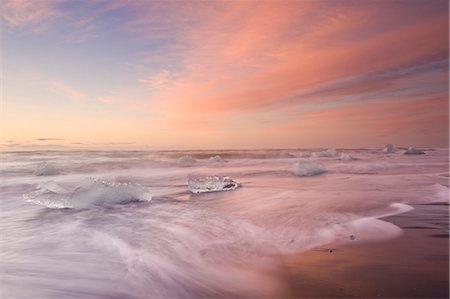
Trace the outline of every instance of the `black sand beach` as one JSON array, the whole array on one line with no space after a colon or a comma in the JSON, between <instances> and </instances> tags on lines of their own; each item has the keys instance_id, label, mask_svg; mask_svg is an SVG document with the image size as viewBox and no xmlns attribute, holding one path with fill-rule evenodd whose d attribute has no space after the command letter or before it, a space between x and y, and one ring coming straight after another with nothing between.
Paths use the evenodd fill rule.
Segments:
<instances>
[{"instance_id":1,"label":"black sand beach","mask_svg":"<svg viewBox=\"0 0 450 299\"><path fill-rule=\"evenodd\" d=\"M413 205L415 210L402 214L382 219L400 226L404 231L404 235L394 240L377 243L348 245L331 244L299 255L287 263L294 298L449 298L449 218L448 204Z\"/></svg>"}]
</instances>

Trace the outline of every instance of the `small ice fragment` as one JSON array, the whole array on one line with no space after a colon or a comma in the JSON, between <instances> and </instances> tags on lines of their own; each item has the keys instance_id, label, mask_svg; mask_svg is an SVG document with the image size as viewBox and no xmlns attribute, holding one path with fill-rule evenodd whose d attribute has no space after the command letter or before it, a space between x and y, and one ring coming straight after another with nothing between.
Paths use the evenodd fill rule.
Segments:
<instances>
[{"instance_id":1,"label":"small ice fragment","mask_svg":"<svg viewBox=\"0 0 450 299\"><path fill-rule=\"evenodd\" d=\"M280 153L280 158L296 158L296 154L295 156L294 154L287 152L284 151Z\"/></svg>"},{"instance_id":2,"label":"small ice fragment","mask_svg":"<svg viewBox=\"0 0 450 299\"><path fill-rule=\"evenodd\" d=\"M336 149L327 149L327 150L316 152L314 152L310 155L313 157L335 157L337 156L337 152Z\"/></svg>"},{"instance_id":3,"label":"small ice fragment","mask_svg":"<svg viewBox=\"0 0 450 299\"><path fill-rule=\"evenodd\" d=\"M209 176L203 178L188 178L188 184L189 190L193 193L202 193L209 192L224 191L233 190L240 186L240 183L233 180L229 177Z\"/></svg>"},{"instance_id":4,"label":"small ice fragment","mask_svg":"<svg viewBox=\"0 0 450 299\"><path fill-rule=\"evenodd\" d=\"M384 153L394 153L396 151L396 147L392 144L389 144L385 145L385 146L382 151Z\"/></svg>"},{"instance_id":5,"label":"small ice fragment","mask_svg":"<svg viewBox=\"0 0 450 299\"><path fill-rule=\"evenodd\" d=\"M314 162L298 162L294 164L293 169L294 174L298 176L312 176L324 173L326 171L324 167Z\"/></svg>"},{"instance_id":6,"label":"small ice fragment","mask_svg":"<svg viewBox=\"0 0 450 299\"><path fill-rule=\"evenodd\" d=\"M217 155L216 156L210 157L208 160L208 162L217 163L221 163L226 162L221 156Z\"/></svg>"},{"instance_id":7,"label":"small ice fragment","mask_svg":"<svg viewBox=\"0 0 450 299\"><path fill-rule=\"evenodd\" d=\"M418 155L425 154L425 152L417 149L413 147L409 147L404 153L404 154L409 155Z\"/></svg>"},{"instance_id":8,"label":"small ice fragment","mask_svg":"<svg viewBox=\"0 0 450 299\"><path fill-rule=\"evenodd\" d=\"M355 159L350 155L342 152L340 156L340 159L343 161L350 161Z\"/></svg>"},{"instance_id":9,"label":"small ice fragment","mask_svg":"<svg viewBox=\"0 0 450 299\"><path fill-rule=\"evenodd\" d=\"M184 156L183 156L178 159L178 163L182 165L190 165L195 163L196 161L192 156L188 155Z\"/></svg>"}]
</instances>

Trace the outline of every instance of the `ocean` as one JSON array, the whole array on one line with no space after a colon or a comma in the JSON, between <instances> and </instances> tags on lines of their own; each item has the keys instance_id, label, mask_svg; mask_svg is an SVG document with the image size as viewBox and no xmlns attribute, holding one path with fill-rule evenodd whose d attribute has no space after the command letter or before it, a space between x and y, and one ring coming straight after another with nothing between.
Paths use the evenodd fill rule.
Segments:
<instances>
[{"instance_id":1,"label":"ocean","mask_svg":"<svg viewBox=\"0 0 450 299\"><path fill-rule=\"evenodd\" d=\"M287 287L283 277L283 261L287 258L332 242L351 243L370 243L398 238L404 233L401 228L380 218L411 211L414 205L449 201L449 149L425 148L423 154L404 155L405 148L386 154L380 149L341 149L313 154L311 149L285 150L206 150L122 151L116 150L4 151L1 155L1 194L0 287L2 298L26 299L33 298L164 298L283 297ZM226 175L241 185L234 190L194 194L189 190L188 179Z\"/></svg>"}]
</instances>

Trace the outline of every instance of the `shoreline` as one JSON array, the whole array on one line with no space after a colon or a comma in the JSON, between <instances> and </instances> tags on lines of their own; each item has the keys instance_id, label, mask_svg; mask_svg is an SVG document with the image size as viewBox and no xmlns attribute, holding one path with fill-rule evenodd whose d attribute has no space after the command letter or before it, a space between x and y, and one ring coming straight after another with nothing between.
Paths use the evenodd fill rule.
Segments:
<instances>
[{"instance_id":1,"label":"shoreline","mask_svg":"<svg viewBox=\"0 0 450 299\"><path fill-rule=\"evenodd\" d=\"M333 243L296 255L285 263L288 284L291 288L291 298L449 298L449 207L448 203L410 205L415 208L408 212L382 218L382 220L393 223L403 229L404 234L396 239L372 243Z\"/></svg>"}]
</instances>

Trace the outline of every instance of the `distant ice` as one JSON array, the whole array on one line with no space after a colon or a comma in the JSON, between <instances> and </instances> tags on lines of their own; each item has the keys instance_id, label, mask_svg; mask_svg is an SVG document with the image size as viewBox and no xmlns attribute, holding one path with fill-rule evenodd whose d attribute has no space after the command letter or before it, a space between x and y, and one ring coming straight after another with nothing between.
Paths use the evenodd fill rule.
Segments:
<instances>
[{"instance_id":1,"label":"distant ice","mask_svg":"<svg viewBox=\"0 0 450 299\"><path fill-rule=\"evenodd\" d=\"M120 204L138 201L150 201L152 198L149 190L145 187L137 184L127 183L119 183L102 181L94 179L86 179L72 190L66 189L54 182L49 182L38 186L36 190L23 195L26 201L38 204L51 208L73 208L77 209L90 208L96 206L102 206L114 204Z\"/></svg>"},{"instance_id":2,"label":"distant ice","mask_svg":"<svg viewBox=\"0 0 450 299\"><path fill-rule=\"evenodd\" d=\"M296 158L297 156L295 154L288 152L284 151L280 153L280 158Z\"/></svg>"},{"instance_id":3,"label":"distant ice","mask_svg":"<svg viewBox=\"0 0 450 299\"><path fill-rule=\"evenodd\" d=\"M409 155L418 155L425 154L425 152L421 150L419 150L413 147L409 147L404 153L404 154Z\"/></svg>"},{"instance_id":4,"label":"distant ice","mask_svg":"<svg viewBox=\"0 0 450 299\"><path fill-rule=\"evenodd\" d=\"M393 153L397 150L396 149L395 145L391 144L389 144L385 145L385 146L382 151L384 152L382 153Z\"/></svg>"},{"instance_id":5,"label":"distant ice","mask_svg":"<svg viewBox=\"0 0 450 299\"><path fill-rule=\"evenodd\" d=\"M55 175L59 174L59 171L53 166L52 165L45 162L38 164L37 168L33 173L34 175L39 176Z\"/></svg>"},{"instance_id":6,"label":"distant ice","mask_svg":"<svg viewBox=\"0 0 450 299\"><path fill-rule=\"evenodd\" d=\"M336 149L327 149L327 150L316 152L314 152L310 155L313 157L336 157L338 155Z\"/></svg>"},{"instance_id":7,"label":"distant ice","mask_svg":"<svg viewBox=\"0 0 450 299\"><path fill-rule=\"evenodd\" d=\"M185 166L187 165L191 165L195 163L196 163L196 161L192 156L188 155L184 156L183 156L178 159L178 163Z\"/></svg>"},{"instance_id":8,"label":"distant ice","mask_svg":"<svg viewBox=\"0 0 450 299\"><path fill-rule=\"evenodd\" d=\"M355 159L350 155L342 152L340 156L340 159L343 161L351 161Z\"/></svg>"},{"instance_id":9,"label":"distant ice","mask_svg":"<svg viewBox=\"0 0 450 299\"><path fill-rule=\"evenodd\" d=\"M216 156L210 157L208 160L208 162L215 163L221 163L226 162L221 156L217 155Z\"/></svg>"},{"instance_id":10,"label":"distant ice","mask_svg":"<svg viewBox=\"0 0 450 299\"><path fill-rule=\"evenodd\" d=\"M224 191L233 190L239 187L241 185L235 181L228 177L209 176L202 178L188 178L188 184L189 190L193 193L204 193L209 192Z\"/></svg>"},{"instance_id":11,"label":"distant ice","mask_svg":"<svg viewBox=\"0 0 450 299\"><path fill-rule=\"evenodd\" d=\"M312 176L321 174L325 172L326 170L324 167L317 163L313 162L298 162L293 165L293 171L295 175L300 176Z\"/></svg>"}]
</instances>

